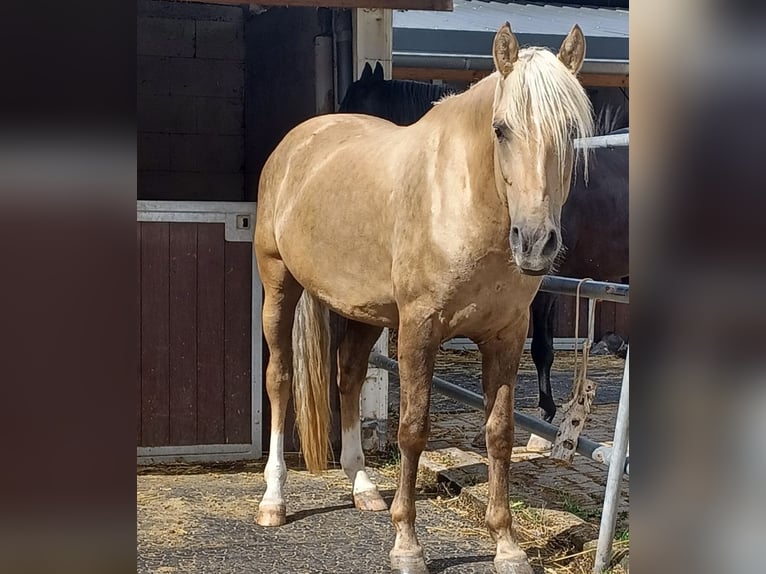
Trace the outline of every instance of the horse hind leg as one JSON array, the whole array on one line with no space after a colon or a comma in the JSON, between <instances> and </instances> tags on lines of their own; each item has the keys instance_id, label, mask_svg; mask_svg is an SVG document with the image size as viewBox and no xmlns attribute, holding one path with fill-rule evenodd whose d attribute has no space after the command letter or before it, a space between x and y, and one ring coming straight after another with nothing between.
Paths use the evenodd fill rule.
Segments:
<instances>
[{"instance_id":1,"label":"horse hind leg","mask_svg":"<svg viewBox=\"0 0 766 574\"><path fill-rule=\"evenodd\" d=\"M256 522L262 526L280 526L286 523L286 507L284 497L284 487L287 471L284 459L284 428L287 405L289 400L292 377L292 328L296 305L302 292L302 288L289 273L281 260L269 257L259 257L259 270L264 289L263 320L263 331L270 353L266 374L266 386L271 408L271 430L269 454L264 473L267 487L259 506Z\"/></svg>"},{"instance_id":2,"label":"horse hind leg","mask_svg":"<svg viewBox=\"0 0 766 574\"><path fill-rule=\"evenodd\" d=\"M348 321L346 332L338 350L338 382L340 397L342 439L341 464L344 471L352 483L354 503L357 509L368 511L385 511L388 507L367 474L361 440L361 429L359 411L361 389L366 377L369 353L383 329L354 321Z\"/></svg>"},{"instance_id":3,"label":"horse hind leg","mask_svg":"<svg viewBox=\"0 0 766 574\"><path fill-rule=\"evenodd\" d=\"M531 308L533 323L533 332L531 348L531 354L537 371L539 391L539 406L542 410L544 420L548 422L552 421L556 413L557 408L553 399L550 378L550 373L554 359L553 340L553 321L555 317L555 295L543 292L538 292L533 301Z\"/></svg>"}]
</instances>

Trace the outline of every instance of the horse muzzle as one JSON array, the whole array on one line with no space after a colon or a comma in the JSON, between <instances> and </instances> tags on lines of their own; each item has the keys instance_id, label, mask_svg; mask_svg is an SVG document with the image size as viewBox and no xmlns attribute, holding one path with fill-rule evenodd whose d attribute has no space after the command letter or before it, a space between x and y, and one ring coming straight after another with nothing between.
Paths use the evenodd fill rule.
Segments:
<instances>
[{"instance_id":1,"label":"horse muzzle","mask_svg":"<svg viewBox=\"0 0 766 574\"><path fill-rule=\"evenodd\" d=\"M561 247L560 233L552 226L543 226L533 227L513 225L511 229L510 238L510 243L515 263L523 274L537 276L544 275L550 270Z\"/></svg>"}]
</instances>

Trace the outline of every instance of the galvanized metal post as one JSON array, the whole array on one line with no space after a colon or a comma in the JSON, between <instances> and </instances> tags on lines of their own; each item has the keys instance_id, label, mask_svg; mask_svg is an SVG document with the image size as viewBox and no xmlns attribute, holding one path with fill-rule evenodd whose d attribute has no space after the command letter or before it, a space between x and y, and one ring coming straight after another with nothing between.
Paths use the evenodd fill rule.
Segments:
<instances>
[{"instance_id":1,"label":"galvanized metal post","mask_svg":"<svg viewBox=\"0 0 766 574\"><path fill-rule=\"evenodd\" d=\"M607 567L611 558L614 533L616 523L620 486L628 448L629 394L629 350L625 366L615 426L614 443L609 468L605 493L605 497L601 521L597 548L593 570L593 574L601 574Z\"/></svg>"}]
</instances>

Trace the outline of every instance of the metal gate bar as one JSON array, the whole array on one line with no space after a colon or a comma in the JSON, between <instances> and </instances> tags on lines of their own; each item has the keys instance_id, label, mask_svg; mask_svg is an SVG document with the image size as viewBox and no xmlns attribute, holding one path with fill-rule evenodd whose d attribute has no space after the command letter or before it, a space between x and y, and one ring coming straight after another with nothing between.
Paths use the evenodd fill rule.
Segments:
<instances>
[{"instance_id":1,"label":"metal gate bar","mask_svg":"<svg viewBox=\"0 0 766 574\"><path fill-rule=\"evenodd\" d=\"M443 395L480 411L484 412L484 400L482 395L463 388L439 377L433 375L432 380L435 389ZM540 419L514 410L514 421L520 426L552 442L555 440L558 428ZM582 455L604 464L609 464L612 458L612 447L595 442L585 437L579 436L576 451ZM369 363L376 367L384 369L398 376L399 372L398 362L386 356L376 353L371 353ZM624 471L627 475L629 468L629 460L626 459L623 464Z\"/></svg>"}]
</instances>

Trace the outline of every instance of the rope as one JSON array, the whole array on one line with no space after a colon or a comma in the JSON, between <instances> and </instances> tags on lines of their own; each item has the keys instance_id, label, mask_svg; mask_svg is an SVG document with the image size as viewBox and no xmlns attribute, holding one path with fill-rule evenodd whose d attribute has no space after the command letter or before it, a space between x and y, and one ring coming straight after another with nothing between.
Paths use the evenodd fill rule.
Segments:
<instances>
[{"instance_id":1,"label":"rope","mask_svg":"<svg viewBox=\"0 0 766 574\"><path fill-rule=\"evenodd\" d=\"M590 277L579 280L576 291L575 327L574 344L574 367L573 376L574 380L573 385L573 400L579 393L581 387L586 379L589 354L592 342L589 333L583 345L582 360L582 371L578 373L579 368L578 353L579 324L580 310L580 290L582 285L588 281L593 281ZM594 299L593 311L595 314L595 301Z\"/></svg>"}]
</instances>

